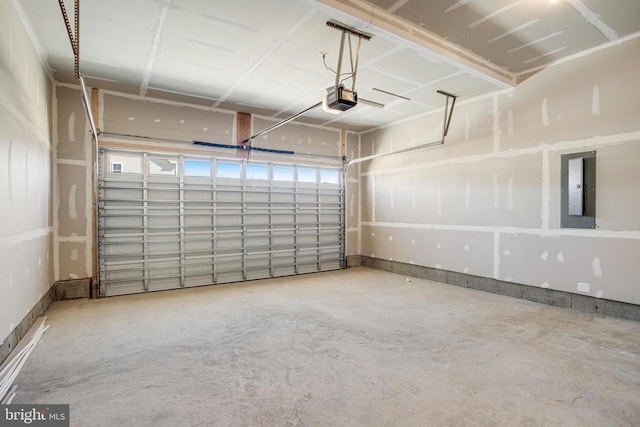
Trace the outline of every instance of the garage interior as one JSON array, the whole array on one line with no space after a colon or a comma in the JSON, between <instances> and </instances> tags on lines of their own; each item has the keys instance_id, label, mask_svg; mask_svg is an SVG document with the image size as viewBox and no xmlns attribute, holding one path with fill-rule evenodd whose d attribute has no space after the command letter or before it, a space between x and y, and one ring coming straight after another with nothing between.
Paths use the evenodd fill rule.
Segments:
<instances>
[{"instance_id":1,"label":"garage interior","mask_svg":"<svg viewBox=\"0 0 640 427\"><path fill-rule=\"evenodd\" d=\"M9 0L0 6L0 174L0 404L70 404L71 425L637 425L640 421L640 105L640 2L633 0L434 0L242 0L231 2L196 0L84 1Z\"/></svg>"}]
</instances>

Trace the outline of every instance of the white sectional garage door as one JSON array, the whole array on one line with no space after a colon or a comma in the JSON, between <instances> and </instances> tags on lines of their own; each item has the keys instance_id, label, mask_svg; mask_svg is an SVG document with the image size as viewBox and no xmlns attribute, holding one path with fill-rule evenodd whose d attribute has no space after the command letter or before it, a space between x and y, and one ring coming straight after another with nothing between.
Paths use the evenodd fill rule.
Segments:
<instances>
[{"instance_id":1,"label":"white sectional garage door","mask_svg":"<svg viewBox=\"0 0 640 427\"><path fill-rule=\"evenodd\" d=\"M98 202L99 281L101 295L107 296L282 276L339 269L344 267L344 182L341 168L208 158L141 152L101 150L100 159Z\"/></svg>"}]
</instances>

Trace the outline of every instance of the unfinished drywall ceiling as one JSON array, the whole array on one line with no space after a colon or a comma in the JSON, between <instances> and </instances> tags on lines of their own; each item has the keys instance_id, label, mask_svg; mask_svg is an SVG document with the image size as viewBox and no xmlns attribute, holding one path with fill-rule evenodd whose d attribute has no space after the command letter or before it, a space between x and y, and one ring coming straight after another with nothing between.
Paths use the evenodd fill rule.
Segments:
<instances>
[{"instance_id":1,"label":"unfinished drywall ceiling","mask_svg":"<svg viewBox=\"0 0 640 427\"><path fill-rule=\"evenodd\" d=\"M381 109L363 104L345 114L333 116L318 108L301 119L314 123L354 130L367 129L441 107L442 102L435 89L456 90L459 95L469 97L507 87L511 82L476 69L456 63L361 19L311 0L278 0L266 2L250 0L232 2L187 0L179 1L114 1L106 2L83 0L81 4L81 69L91 86L132 93L184 100L197 104L275 117L284 117L300 111L321 100L326 88L334 84L335 74L323 65L322 54L326 53L327 67L336 68L341 33L326 26L328 20L335 19L373 34L373 39L362 44L359 70L356 88L361 97L384 103L386 107ZM57 2L23 0L22 4L58 81L73 83L73 57ZM65 3L70 14L74 3L69 0ZM401 96L391 96L375 89L381 89Z\"/></svg>"},{"instance_id":2,"label":"unfinished drywall ceiling","mask_svg":"<svg viewBox=\"0 0 640 427\"><path fill-rule=\"evenodd\" d=\"M145 0L135 2L83 0L81 4L80 67L91 86L145 95L184 100L197 104L282 118L303 110L319 101L327 88L334 83L334 73L323 66L322 53L327 53L327 66L335 68L338 56L340 32L326 27L326 20L335 19L372 34L374 38L363 44L356 88L361 97L385 104L384 110L364 104L342 115L332 116L317 108L299 120L359 131L390 123L441 107L442 101L435 91L441 89L469 98L514 85L524 71L523 77L553 61L624 37L640 30L640 4L633 0L604 1L560 0L555 3L547 0L434 1L294 0L255 1ZM57 2L22 0L22 4L58 81L73 82L73 57ZM402 97L389 97L374 89L382 89ZM66 0L67 10L73 11L73 0Z\"/></svg>"},{"instance_id":3,"label":"unfinished drywall ceiling","mask_svg":"<svg viewBox=\"0 0 640 427\"><path fill-rule=\"evenodd\" d=\"M459 0L368 0L366 1L407 22L432 32L481 56L506 69L518 74L579 52L584 51L640 31L640 2L633 0L553 0L485 0L481 1Z\"/></svg>"}]
</instances>

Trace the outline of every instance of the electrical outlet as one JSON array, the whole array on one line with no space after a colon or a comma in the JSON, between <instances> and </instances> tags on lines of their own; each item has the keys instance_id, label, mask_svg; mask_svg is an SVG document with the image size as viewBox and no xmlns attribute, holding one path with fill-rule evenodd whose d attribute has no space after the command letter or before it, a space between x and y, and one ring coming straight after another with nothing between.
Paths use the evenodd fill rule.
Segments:
<instances>
[{"instance_id":1,"label":"electrical outlet","mask_svg":"<svg viewBox=\"0 0 640 427\"><path fill-rule=\"evenodd\" d=\"M577 285L577 290L580 292L589 293L590 291L590 284L588 283L582 282L578 282Z\"/></svg>"}]
</instances>

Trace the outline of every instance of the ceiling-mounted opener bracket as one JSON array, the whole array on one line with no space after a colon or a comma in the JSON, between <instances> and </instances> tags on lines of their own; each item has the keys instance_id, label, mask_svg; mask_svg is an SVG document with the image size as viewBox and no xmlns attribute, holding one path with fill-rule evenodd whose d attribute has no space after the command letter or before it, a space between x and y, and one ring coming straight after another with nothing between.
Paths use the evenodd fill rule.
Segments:
<instances>
[{"instance_id":1,"label":"ceiling-mounted opener bracket","mask_svg":"<svg viewBox=\"0 0 640 427\"><path fill-rule=\"evenodd\" d=\"M446 98L444 112L443 125L442 144L444 144L446 135L447 136L452 116L456 100L458 96L441 90L437 90L437 94L438 93L445 96ZM449 102L451 99L451 105L449 108Z\"/></svg>"},{"instance_id":2,"label":"ceiling-mounted opener bracket","mask_svg":"<svg viewBox=\"0 0 640 427\"><path fill-rule=\"evenodd\" d=\"M355 93L355 86L362 40L369 41L372 36L333 20L326 21L326 25L331 28L341 31L341 37L339 53L336 71L336 75L334 87L336 89L341 86L343 81L351 78L351 91ZM345 45L348 40L349 46L349 60L351 67L351 72L347 78L342 79L342 66L344 58ZM358 38L355 60L354 59L351 40L351 36Z\"/></svg>"}]
</instances>

